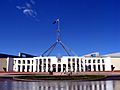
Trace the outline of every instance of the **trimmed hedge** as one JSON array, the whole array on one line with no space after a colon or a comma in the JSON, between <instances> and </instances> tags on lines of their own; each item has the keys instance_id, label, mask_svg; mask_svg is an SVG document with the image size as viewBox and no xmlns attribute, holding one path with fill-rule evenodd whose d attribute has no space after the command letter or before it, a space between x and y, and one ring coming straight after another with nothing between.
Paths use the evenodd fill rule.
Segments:
<instances>
[{"instance_id":1,"label":"trimmed hedge","mask_svg":"<svg viewBox=\"0 0 120 90\"><path fill-rule=\"evenodd\" d=\"M72 76L55 76L49 75L45 76L41 75L32 75L28 76L23 76L15 77L15 79L21 80L19 79L24 80L99 80L104 78L107 76L101 75L86 75Z\"/></svg>"}]
</instances>

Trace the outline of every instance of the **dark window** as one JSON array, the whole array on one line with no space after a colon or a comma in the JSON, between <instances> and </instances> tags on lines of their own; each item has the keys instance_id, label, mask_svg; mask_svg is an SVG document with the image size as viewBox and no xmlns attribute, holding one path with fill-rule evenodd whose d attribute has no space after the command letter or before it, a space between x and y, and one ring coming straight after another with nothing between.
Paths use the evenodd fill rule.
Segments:
<instances>
[{"instance_id":1,"label":"dark window","mask_svg":"<svg viewBox=\"0 0 120 90\"><path fill-rule=\"evenodd\" d=\"M73 63L73 68L75 65L75 63Z\"/></svg>"},{"instance_id":2,"label":"dark window","mask_svg":"<svg viewBox=\"0 0 120 90\"><path fill-rule=\"evenodd\" d=\"M68 64L68 67L70 67L70 64Z\"/></svg>"},{"instance_id":3,"label":"dark window","mask_svg":"<svg viewBox=\"0 0 120 90\"><path fill-rule=\"evenodd\" d=\"M95 59L94 58L93 63L95 63Z\"/></svg>"},{"instance_id":4,"label":"dark window","mask_svg":"<svg viewBox=\"0 0 120 90\"><path fill-rule=\"evenodd\" d=\"M53 68L53 72L56 72L56 64L53 64L52 66Z\"/></svg>"},{"instance_id":5,"label":"dark window","mask_svg":"<svg viewBox=\"0 0 120 90\"><path fill-rule=\"evenodd\" d=\"M27 63L30 64L30 60L27 60Z\"/></svg>"},{"instance_id":6,"label":"dark window","mask_svg":"<svg viewBox=\"0 0 120 90\"><path fill-rule=\"evenodd\" d=\"M77 59L77 64L79 64L79 59Z\"/></svg>"},{"instance_id":7,"label":"dark window","mask_svg":"<svg viewBox=\"0 0 120 90\"><path fill-rule=\"evenodd\" d=\"M98 71L100 71L100 65L98 65Z\"/></svg>"},{"instance_id":8,"label":"dark window","mask_svg":"<svg viewBox=\"0 0 120 90\"><path fill-rule=\"evenodd\" d=\"M25 60L23 60L23 64L25 64Z\"/></svg>"},{"instance_id":9,"label":"dark window","mask_svg":"<svg viewBox=\"0 0 120 90\"><path fill-rule=\"evenodd\" d=\"M66 64L63 64L63 73L66 69Z\"/></svg>"},{"instance_id":10,"label":"dark window","mask_svg":"<svg viewBox=\"0 0 120 90\"><path fill-rule=\"evenodd\" d=\"M48 59L48 63L50 64L51 63L51 59Z\"/></svg>"},{"instance_id":11,"label":"dark window","mask_svg":"<svg viewBox=\"0 0 120 90\"><path fill-rule=\"evenodd\" d=\"M28 64L27 68L27 72L29 72L30 66Z\"/></svg>"},{"instance_id":12,"label":"dark window","mask_svg":"<svg viewBox=\"0 0 120 90\"><path fill-rule=\"evenodd\" d=\"M58 64L58 72L62 71L61 70L61 66L62 65Z\"/></svg>"},{"instance_id":13,"label":"dark window","mask_svg":"<svg viewBox=\"0 0 120 90\"><path fill-rule=\"evenodd\" d=\"M13 62L16 63L16 60Z\"/></svg>"},{"instance_id":14,"label":"dark window","mask_svg":"<svg viewBox=\"0 0 120 90\"><path fill-rule=\"evenodd\" d=\"M93 65L93 68L95 72L96 70L96 65Z\"/></svg>"},{"instance_id":15,"label":"dark window","mask_svg":"<svg viewBox=\"0 0 120 90\"><path fill-rule=\"evenodd\" d=\"M21 62L22 61L18 60L18 64L21 64Z\"/></svg>"},{"instance_id":16,"label":"dark window","mask_svg":"<svg viewBox=\"0 0 120 90\"><path fill-rule=\"evenodd\" d=\"M61 58L58 58L58 61L56 62L60 63L61 62Z\"/></svg>"},{"instance_id":17,"label":"dark window","mask_svg":"<svg viewBox=\"0 0 120 90\"><path fill-rule=\"evenodd\" d=\"M70 63L70 58L68 58L68 63Z\"/></svg>"},{"instance_id":18,"label":"dark window","mask_svg":"<svg viewBox=\"0 0 120 90\"><path fill-rule=\"evenodd\" d=\"M38 59L35 60L38 61Z\"/></svg>"},{"instance_id":19,"label":"dark window","mask_svg":"<svg viewBox=\"0 0 120 90\"><path fill-rule=\"evenodd\" d=\"M100 59L98 59L98 63L100 63Z\"/></svg>"},{"instance_id":20,"label":"dark window","mask_svg":"<svg viewBox=\"0 0 120 90\"><path fill-rule=\"evenodd\" d=\"M77 64L77 72L79 72L79 64Z\"/></svg>"},{"instance_id":21,"label":"dark window","mask_svg":"<svg viewBox=\"0 0 120 90\"><path fill-rule=\"evenodd\" d=\"M68 61L70 61L70 58L68 58Z\"/></svg>"},{"instance_id":22,"label":"dark window","mask_svg":"<svg viewBox=\"0 0 120 90\"><path fill-rule=\"evenodd\" d=\"M88 63L91 63L91 60L88 60Z\"/></svg>"},{"instance_id":23,"label":"dark window","mask_svg":"<svg viewBox=\"0 0 120 90\"><path fill-rule=\"evenodd\" d=\"M111 67L112 72L115 68L112 64Z\"/></svg>"},{"instance_id":24,"label":"dark window","mask_svg":"<svg viewBox=\"0 0 120 90\"><path fill-rule=\"evenodd\" d=\"M24 64L22 67L22 72L24 72L25 68Z\"/></svg>"},{"instance_id":25,"label":"dark window","mask_svg":"<svg viewBox=\"0 0 120 90\"><path fill-rule=\"evenodd\" d=\"M88 71L88 68L86 64L85 67L85 71Z\"/></svg>"},{"instance_id":26,"label":"dark window","mask_svg":"<svg viewBox=\"0 0 120 90\"><path fill-rule=\"evenodd\" d=\"M75 59L73 57L72 61L75 62Z\"/></svg>"},{"instance_id":27,"label":"dark window","mask_svg":"<svg viewBox=\"0 0 120 90\"><path fill-rule=\"evenodd\" d=\"M32 59L32 65L34 61Z\"/></svg>"},{"instance_id":28,"label":"dark window","mask_svg":"<svg viewBox=\"0 0 120 90\"><path fill-rule=\"evenodd\" d=\"M43 64L42 63L42 59L39 59L39 65Z\"/></svg>"},{"instance_id":29,"label":"dark window","mask_svg":"<svg viewBox=\"0 0 120 90\"><path fill-rule=\"evenodd\" d=\"M46 64L45 63L43 68L45 73L46 71Z\"/></svg>"},{"instance_id":30,"label":"dark window","mask_svg":"<svg viewBox=\"0 0 120 90\"><path fill-rule=\"evenodd\" d=\"M83 63L82 59L81 62L82 63Z\"/></svg>"},{"instance_id":31,"label":"dark window","mask_svg":"<svg viewBox=\"0 0 120 90\"><path fill-rule=\"evenodd\" d=\"M88 71L91 71L91 65L88 65Z\"/></svg>"},{"instance_id":32,"label":"dark window","mask_svg":"<svg viewBox=\"0 0 120 90\"><path fill-rule=\"evenodd\" d=\"M20 65L18 65L18 72L20 72Z\"/></svg>"},{"instance_id":33,"label":"dark window","mask_svg":"<svg viewBox=\"0 0 120 90\"><path fill-rule=\"evenodd\" d=\"M102 63L104 63L104 59L102 59Z\"/></svg>"},{"instance_id":34,"label":"dark window","mask_svg":"<svg viewBox=\"0 0 120 90\"><path fill-rule=\"evenodd\" d=\"M41 72L41 68L42 68L40 64L39 66L39 72Z\"/></svg>"},{"instance_id":35,"label":"dark window","mask_svg":"<svg viewBox=\"0 0 120 90\"><path fill-rule=\"evenodd\" d=\"M33 71L33 64L32 66L32 73Z\"/></svg>"},{"instance_id":36,"label":"dark window","mask_svg":"<svg viewBox=\"0 0 120 90\"><path fill-rule=\"evenodd\" d=\"M44 59L44 63L46 63L46 59Z\"/></svg>"},{"instance_id":37,"label":"dark window","mask_svg":"<svg viewBox=\"0 0 120 90\"><path fill-rule=\"evenodd\" d=\"M81 72L83 72L83 65L81 63Z\"/></svg>"}]
</instances>

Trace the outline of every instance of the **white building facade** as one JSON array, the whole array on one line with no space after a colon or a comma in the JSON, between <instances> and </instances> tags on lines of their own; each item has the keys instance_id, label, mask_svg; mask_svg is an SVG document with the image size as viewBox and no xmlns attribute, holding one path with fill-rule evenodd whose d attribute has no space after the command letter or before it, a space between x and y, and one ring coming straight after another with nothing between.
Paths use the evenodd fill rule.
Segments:
<instances>
[{"instance_id":1,"label":"white building facade","mask_svg":"<svg viewBox=\"0 0 120 90\"><path fill-rule=\"evenodd\" d=\"M25 58L12 58L12 60L8 58L7 63L9 63L7 68L8 68L9 71L9 68L13 68L13 71L18 72L78 72L95 71L111 71L111 62L110 57L84 57L72 56L68 56L58 57L60 58L53 56L45 57L39 56L41 57ZM10 64L11 60L12 61L14 62L12 63L11 64L13 64L14 65L10 65Z\"/></svg>"}]
</instances>

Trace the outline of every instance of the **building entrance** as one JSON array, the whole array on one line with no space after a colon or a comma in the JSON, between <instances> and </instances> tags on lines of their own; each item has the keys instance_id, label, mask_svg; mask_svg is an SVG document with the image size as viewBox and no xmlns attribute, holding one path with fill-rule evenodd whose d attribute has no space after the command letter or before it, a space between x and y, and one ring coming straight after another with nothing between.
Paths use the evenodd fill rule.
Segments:
<instances>
[{"instance_id":1,"label":"building entrance","mask_svg":"<svg viewBox=\"0 0 120 90\"><path fill-rule=\"evenodd\" d=\"M58 72L61 72L61 64L58 64Z\"/></svg>"},{"instance_id":2,"label":"building entrance","mask_svg":"<svg viewBox=\"0 0 120 90\"><path fill-rule=\"evenodd\" d=\"M53 72L56 72L56 64L53 64L52 66L53 68Z\"/></svg>"}]
</instances>

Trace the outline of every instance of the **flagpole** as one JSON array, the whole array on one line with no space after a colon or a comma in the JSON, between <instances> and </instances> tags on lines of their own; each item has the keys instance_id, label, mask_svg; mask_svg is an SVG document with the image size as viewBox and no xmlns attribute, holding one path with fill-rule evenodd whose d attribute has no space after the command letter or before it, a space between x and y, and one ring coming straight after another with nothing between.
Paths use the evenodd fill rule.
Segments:
<instances>
[{"instance_id":1,"label":"flagpole","mask_svg":"<svg viewBox=\"0 0 120 90\"><path fill-rule=\"evenodd\" d=\"M59 18L57 19L58 25L58 31L60 31L60 19Z\"/></svg>"},{"instance_id":2,"label":"flagpole","mask_svg":"<svg viewBox=\"0 0 120 90\"><path fill-rule=\"evenodd\" d=\"M60 33L60 21L59 18L54 21L53 24L56 24L57 25L57 38L56 38L57 39L56 42L53 45L51 45L51 47L48 48L48 49L42 54L42 56L45 56L46 53L48 57L51 53L53 51L57 44L60 44L65 51L68 54L68 56L71 56L69 52L71 52L72 54L76 56L72 51L72 50L63 44L62 41L60 39L61 39L60 36L62 34ZM48 53L48 54L47 54ZM58 58L59 58L59 57Z\"/></svg>"},{"instance_id":3,"label":"flagpole","mask_svg":"<svg viewBox=\"0 0 120 90\"><path fill-rule=\"evenodd\" d=\"M58 32L57 40L59 43L60 39L60 19L58 17L57 22L57 34Z\"/></svg>"}]
</instances>

